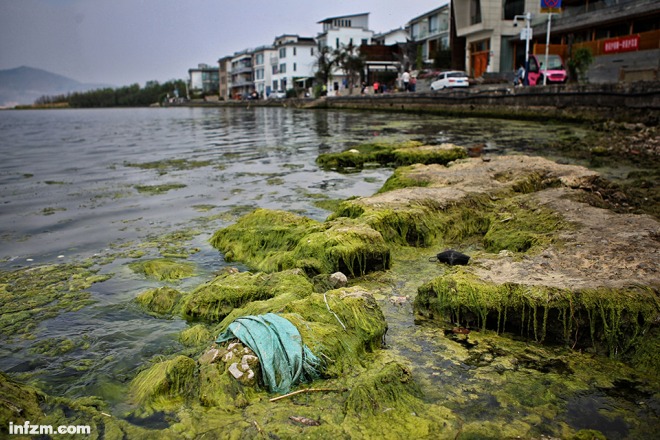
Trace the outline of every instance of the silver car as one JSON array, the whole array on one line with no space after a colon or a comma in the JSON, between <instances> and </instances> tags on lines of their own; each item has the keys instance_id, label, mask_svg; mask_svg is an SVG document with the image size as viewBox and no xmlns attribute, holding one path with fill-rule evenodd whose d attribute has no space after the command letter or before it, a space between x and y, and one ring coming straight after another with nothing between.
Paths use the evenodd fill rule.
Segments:
<instances>
[{"instance_id":1,"label":"silver car","mask_svg":"<svg viewBox=\"0 0 660 440\"><path fill-rule=\"evenodd\" d=\"M466 73L462 71L446 71L448 72L443 72L438 75L435 81L431 83L431 90L435 91L440 90L445 88L462 87L469 87L469 81L468 77Z\"/></svg>"}]
</instances>

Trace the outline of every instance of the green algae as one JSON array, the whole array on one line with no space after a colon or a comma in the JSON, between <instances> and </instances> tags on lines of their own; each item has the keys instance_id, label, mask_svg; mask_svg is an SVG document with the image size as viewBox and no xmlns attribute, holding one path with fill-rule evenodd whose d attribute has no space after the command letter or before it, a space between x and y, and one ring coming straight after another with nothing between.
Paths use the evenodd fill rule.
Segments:
<instances>
[{"instance_id":1,"label":"green algae","mask_svg":"<svg viewBox=\"0 0 660 440\"><path fill-rule=\"evenodd\" d=\"M180 291L167 286L151 289L141 293L136 297L136 301L140 306L157 315L170 315L174 313L177 306L182 295Z\"/></svg>"},{"instance_id":2,"label":"green algae","mask_svg":"<svg viewBox=\"0 0 660 440\"><path fill-rule=\"evenodd\" d=\"M395 169L392 175L386 181L378 192L378 193L382 193L398 189L412 187L427 187L431 182L423 176L410 175L411 167L407 166L403 166Z\"/></svg>"},{"instance_id":3,"label":"green algae","mask_svg":"<svg viewBox=\"0 0 660 440\"><path fill-rule=\"evenodd\" d=\"M185 278L192 277L195 272L195 266L190 263L163 258L155 259L130 263L129 266L134 272L139 273L149 278L161 281L174 281Z\"/></svg>"},{"instance_id":4,"label":"green algae","mask_svg":"<svg viewBox=\"0 0 660 440\"><path fill-rule=\"evenodd\" d=\"M611 356L619 357L634 350L647 333L660 314L660 299L653 289L633 286L627 289L588 289L556 288L539 285L526 285L510 283L499 284L483 281L466 270L456 268L420 286L414 305L418 313L439 317L452 323L484 330L488 328L500 332L513 332L540 342L548 340L579 348L592 347L603 349Z\"/></svg>"},{"instance_id":5,"label":"green algae","mask_svg":"<svg viewBox=\"0 0 660 440\"><path fill-rule=\"evenodd\" d=\"M179 334L179 341L184 345L188 347L196 347L202 345L208 345L209 341L213 340L213 336L209 330L202 324L198 324L193 326L186 329Z\"/></svg>"},{"instance_id":6,"label":"green algae","mask_svg":"<svg viewBox=\"0 0 660 440\"><path fill-rule=\"evenodd\" d=\"M140 163L135 163L125 162L123 166L145 169L150 169L157 170L162 175L170 171L174 171L189 170L208 166L212 165L212 161L208 160L204 161L200 161L181 159L168 159L159 161Z\"/></svg>"},{"instance_id":7,"label":"green algae","mask_svg":"<svg viewBox=\"0 0 660 440\"><path fill-rule=\"evenodd\" d=\"M169 184L155 185L135 185L135 189L140 193L152 195L156 195L165 193L171 190L180 189L185 187L188 185L177 183L167 183Z\"/></svg>"},{"instance_id":8,"label":"green algae","mask_svg":"<svg viewBox=\"0 0 660 440\"><path fill-rule=\"evenodd\" d=\"M22 268L12 271L0 271L0 333L9 336L21 335L28 336L35 330L38 323L57 316L61 313L79 310L92 303L91 295L87 290L95 283L102 282L110 278L110 275L98 275L98 269L91 269L89 265L63 264L47 265Z\"/></svg>"},{"instance_id":9,"label":"green algae","mask_svg":"<svg viewBox=\"0 0 660 440\"><path fill-rule=\"evenodd\" d=\"M417 163L428 164L434 163L441 164L446 164L454 160L467 157L467 153L464 148L452 145L426 146L417 141L409 141L398 144L376 143L362 144L340 153L326 153L318 155L316 163L322 168L343 171L349 169L361 169L367 167L371 164L376 164L382 166L403 166Z\"/></svg>"},{"instance_id":10,"label":"green algae","mask_svg":"<svg viewBox=\"0 0 660 440\"><path fill-rule=\"evenodd\" d=\"M286 212L260 209L244 216L233 225L216 232L211 239L211 245L224 252L226 261L241 261L260 271L270 272L296 268L301 268L310 274L329 273L341 271L354 277L375 270L381 270L389 267L389 249L380 233L363 224L346 218L324 223Z\"/></svg>"},{"instance_id":11,"label":"green algae","mask_svg":"<svg viewBox=\"0 0 660 440\"><path fill-rule=\"evenodd\" d=\"M194 394L195 374L197 366L196 362L188 357L179 355L172 359L158 362L138 374L132 382L131 387L131 395L134 400L145 408L172 409L184 402L187 397Z\"/></svg>"},{"instance_id":12,"label":"green algae","mask_svg":"<svg viewBox=\"0 0 660 440\"><path fill-rule=\"evenodd\" d=\"M208 322L219 322L235 309L254 301L263 301L285 293L291 294L295 296L305 296L312 292L312 285L305 276L298 271L293 270L271 274L259 273L254 274L247 272L222 274L196 288L183 299L182 313L185 317L191 319L198 319Z\"/></svg>"}]
</instances>

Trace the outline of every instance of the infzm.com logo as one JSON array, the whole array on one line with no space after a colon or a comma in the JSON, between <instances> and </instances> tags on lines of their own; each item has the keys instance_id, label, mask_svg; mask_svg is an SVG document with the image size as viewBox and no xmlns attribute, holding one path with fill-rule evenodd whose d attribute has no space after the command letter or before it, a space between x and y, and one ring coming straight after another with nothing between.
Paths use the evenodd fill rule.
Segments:
<instances>
[{"instance_id":1,"label":"infzm.com logo","mask_svg":"<svg viewBox=\"0 0 660 440\"><path fill-rule=\"evenodd\" d=\"M9 421L8 432L9 435L70 435L74 435L78 434L83 435L87 435L91 434L91 427L88 425L65 425L55 426L49 425L33 424L29 420L21 424L15 424Z\"/></svg>"}]
</instances>

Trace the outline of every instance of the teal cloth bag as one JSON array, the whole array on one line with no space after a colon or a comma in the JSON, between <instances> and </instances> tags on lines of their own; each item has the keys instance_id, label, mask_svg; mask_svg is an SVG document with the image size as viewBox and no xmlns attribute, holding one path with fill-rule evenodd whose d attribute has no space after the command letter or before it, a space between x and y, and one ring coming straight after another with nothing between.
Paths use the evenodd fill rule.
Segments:
<instances>
[{"instance_id":1,"label":"teal cloth bag","mask_svg":"<svg viewBox=\"0 0 660 440\"><path fill-rule=\"evenodd\" d=\"M317 370L321 361L302 342L301 336L298 330L289 320L272 313L262 315L252 315L239 318L233 321L223 333L218 336L215 342L220 343L236 338L246 345L256 354L260 361L263 381L268 387L270 391L282 394L288 393L297 383L318 377Z\"/></svg>"}]
</instances>

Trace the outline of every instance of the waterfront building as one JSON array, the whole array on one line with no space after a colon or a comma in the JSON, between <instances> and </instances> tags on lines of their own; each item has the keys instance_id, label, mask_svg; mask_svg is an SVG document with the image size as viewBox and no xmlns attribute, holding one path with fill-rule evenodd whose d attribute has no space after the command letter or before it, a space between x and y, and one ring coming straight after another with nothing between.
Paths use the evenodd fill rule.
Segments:
<instances>
[{"instance_id":1,"label":"waterfront building","mask_svg":"<svg viewBox=\"0 0 660 440\"><path fill-rule=\"evenodd\" d=\"M360 46L371 44L374 35L373 31L369 30L369 13L358 13L360 14L347 15L327 18L317 22L322 25L322 32L317 35L317 39L319 49L326 47L334 51L349 48L353 49L353 55L357 55ZM328 95L332 95L339 94L346 89L348 83L345 73L336 67L332 73L332 77L327 85Z\"/></svg>"},{"instance_id":2,"label":"waterfront building","mask_svg":"<svg viewBox=\"0 0 660 440\"><path fill-rule=\"evenodd\" d=\"M616 82L620 80L645 79L657 79L660 54L660 3L656 0L563 0L561 9L554 11L542 11L540 0L452 0L451 5L457 39L451 43L465 46L465 65L471 77L477 78L488 72L512 72L525 58L527 16L531 18L530 23L532 31L529 37L530 53L544 55L549 15L552 12L548 52L560 55L566 61L571 58L573 51L581 47L588 47L596 58L588 74L590 82Z\"/></svg>"},{"instance_id":3,"label":"waterfront building","mask_svg":"<svg viewBox=\"0 0 660 440\"><path fill-rule=\"evenodd\" d=\"M436 58L441 57L444 50L449 55L450 43L450 12L449 3L412 19L406 24L406 29L410 36L410 40L418 44L420 60L411 60L412 65L407 67L415 68L432 67Z\"/></svg>"},{"instance_id":4,"label":"waterfront building","mask_svg":"<svg viewBox=\"0 0 660 440\"><path fill-rule=\"evenodd\" d=\"M409 31L403 28L396 29L374 35L372 40L372 44L377 45L387 46L406 43L410 38Z\"/></svg>"},{"instance_id":5,"label":"waterfront building","mask_svg":"<svg viewBox=\"0 0 660 440\"><path fill-rule=\"evenodd\" d=\"M232 56L226 56L218 59L219 69L219 98L222 100L229 100L231 95L230 96L231 88L231 70Z\"/></svg>"},{"instance_id":6,"label":"waterfront building","mask_svg":"<svg viewBox=\"0 0 660 440\"><path fill-rule=\"evenodd\" d=\"M286 34L275 38L273 45L274 50L270 57L271 79L272 90L285 92L292 89L297 90L302 94L310 87L314 76L317 46L314 38L308 37L301 37L297 35Z\"/></svg>"},{"instance_id":7,"label":"waterfront building","mask_svg":"<svg viewBox=\"0 0 660 440\"><path fill-rule=\"evenodd\" d=\"M248 95L254 91L253 68L253 49L246 49L235 53L231 61L231 86L230 91L231 99L242 99L247 98Z\"/></svg>"},{"instance_id":8,"label":"waterfront building","mask_svg":"<svg viewBox=\"0 0 660 440\"><path fill-rule=\"evenodd\" d=\"M266 98L271 94L272 88L272 84L273 70L271 60L276 56L277 50L272 46L262 46L255 49L253 57L254 86L261 99Z\"/></svg>"},{"instance_id":9,"label":"waterfront building","mask_svg":"<svg viewBox=\"0 0 660 440\"><path fill-rule=\"evenodd\" d=\"M192 96L201 95L205 96L210 95L218 95L219 81L219 71L217 67L206 64L198 64L198 67L189 69L189 91Z\"/></svg>"}]
</instances>

